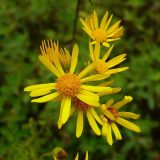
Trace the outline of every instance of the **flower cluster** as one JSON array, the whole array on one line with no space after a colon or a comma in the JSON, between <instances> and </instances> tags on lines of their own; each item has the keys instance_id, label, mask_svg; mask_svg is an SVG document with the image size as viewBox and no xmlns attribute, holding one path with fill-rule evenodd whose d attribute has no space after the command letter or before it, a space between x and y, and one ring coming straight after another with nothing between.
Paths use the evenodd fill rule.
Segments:
<instances>
[{"instance_id":1,"label":"flower cluster","mask_svg":"<svg viewBox=\"0 0 160 160\"><path fill-rule=\"evenodd\" d=\"M115 104L113 98L105 103L107 104L101 104L100 101L101 97L120 92L121 88L117 87L111 87L112 81L106 80L114 74L124 71L128 69L128 67L115 67L125 60L126 54L121 54L111 59L108 59L114 47L113 42L120 39L122 35L124 30L119 21L112 25L110 25L112 18L112 14L110 17L107 12L106 12L99 25L98 18L95 10L92 15L84 19L80 19L82 23L84 31L88 34L90 38L89 43L89 47L90 63L79 71L77 68L79 49L78 45L75 43L71 52L66 49L60 47L59 43L51 40L43 41L40 47L41 51L41 55L39 55L39 60L46 68L52 72L55 77L55 81L49 83L43 84L37 84L26 87L23 91L30 92L30 97L34 97L31 102L40 103L44 103L50 101L54 102L57 101L61 103L59 108L59 117L57 121L59 130L63 126L74 113L77 112L76 137L81 137L83 131L84 125L84 115L86 115L88 121L90 126L96 135L104 135L111 146L113 142L112 137L112 130L117 140L121 140L122 138L121 134L116 124L118 124L124 127L136 132L140 132L140 128L136 125L123 118L137 119L139 115L129 112L124 112L119 111L120 108L131 101L132 101L132 97L128 96L125 96L124 99L116 103ZM107 51L102 55L102 46ZM88 158L88 152L87 154L87 160Z\"/></svg>"}]
</instances>

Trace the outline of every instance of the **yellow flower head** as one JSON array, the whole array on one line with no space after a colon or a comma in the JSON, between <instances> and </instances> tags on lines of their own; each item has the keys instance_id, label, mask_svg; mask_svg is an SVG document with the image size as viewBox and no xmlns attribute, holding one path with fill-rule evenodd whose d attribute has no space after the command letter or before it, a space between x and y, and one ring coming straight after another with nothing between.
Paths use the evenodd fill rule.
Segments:
<instances>
[{"instance_id":1,"label":"yellow flower head","mask_svg":"<svg viewBox=\"0 0 160 160\"><path fill-rule=\"evenodd\" d=\"M93 63L88 66L79 73L77 74L74 73L75 71L78 59L78 46L75 44L73 48L72 53L69 71L65 72L60 62L59 58L57 54L52 55L54 58L47 56L50 55L50 50L45 49L45 55L43 51L42 53L43 54L39 56L40 61L57 77L56 82L51 83L43 84L32 85L25 88L24 90L28 92L32 92L30 94L31 97L39 97L34 99L30 102L42 103L50 101L61 101L60 113L59 115L58 126L60 129L62 125L68 120L70 113L71 106L72 100L76 98L85 103L92 106L100 106L99 101L99 97L94 93L101 92L111 91L114 90L110 87L99 86L87 85L86 83L88 82L100 80L104 79L109 76L107 75L103 75L99 74L93 75L86 77L86 75L96 68L94 63ZM53 44L54 47L54 45L55 41ZM51 43L50 46L52 46L52 45Z\"/></svg>"},{"instance_id":2,"label":"yellow flower head","mask_svg":"<svg viewBox=\"0 0 160 160\"><path fill-rule=\"evenodd\" d=\"M126 54L122 54L113 58L110 60L108 60L108 58L113 48L113 45L109 48L102 58L100 58L100 44L98 43L97 42L94 48L91 43L89 43L90 55L91 58L93 62L96 62L96 68L95 68L98 73L103 74L109 74L109 75L124 71L124 70L128 69L128 67L124 67L116 68L113 69L113 67L119 64L125 60L126 58L125 59Z\"/></svg>"},{"instance_id":3,"label":"yellow flower head","mask_svg":"<svg viewBox=\"0 0 160 160\"><path fill-rule=\"evenodd\" d=\"M83 25L83 28L86 33L90 36L93 41L92 44L95 44L96 42L101 43L105 46L108 47L110 46L109 42L114 41L120 39L121 35L122 35L124 30L122 26L120 26L120 23L121 21L116 22L116 23L109 27L111 21L113 16L111 14L110 18L108 15L108 11L107 11L102 19L101 23L99 25L98 20L97 13L94 11L92 15L86 18L84 19L86 20L80 19Z\"/></svg>"},{"instance_id":4,"label":"yellow flower head","mask_svg":"<svg viewBox=\"0 0 160 160\"><path fill-rule=\"evenodd\" d=\"M102 125L102 121L96 111L97 107L96 109L95 106L89 105L86 103L80 100L81 99L74 98L73 103L73 105L70 116L71 115L76 111L77 112L78 112L76 128L76 136L78 139L81 135L83 131L84 125L84 114L86 114L86 116L90 125L92 129L95 133L95 134L100 135L101 133L97 124L97 122ZM99 100L99 97L104 96L111 94L113 94L118 92L122 89L118 87L116 88L112 88L112 90L110 90L103 92L98 92L97 95L97 100ZM105 82L98 85L104 87L111 85L111 81L107 82ZM87 95L92 97L91 93L86 93L89 94ZM97 73L96 77L97 75L97 79L98 78L98 74ZM100 77L101 78L104 76Z\"/></svg>"},{"instance_id":5,"label":"yellow flower head","mask_svg":"<svg viewBox=\"0 0 160 160\"><path fill-rule=\"evenodd\" d=\"M102 135L106 136L107 140L107 141L111 146L113 142L112 135L112 130L117 140L121 140L122 138L122 137L118 128L116 124L116 123L124 127L136 132L140 132L140 128L136 125L125 119L123 118L127 118L136 119L140 116L139 115L131 112L120 112L118 111L119 109L120 108L131 101L132 101L132 97L128 96L125 96L124 99L114 104L113 105L114 101L113 99L109 100L106 104L101 105L101 109L103 113L101 116L103 123L102 131Z\"/></svg>"},{"instance_id":6,"label":"yellow flower head","mask_svg":"<svg viewBox=\"0 0 160 160\"><path fill-rule=\"evenodd\" d=\"M101 124L102 126L102 121L99 116L96 112L94 108L94 106L90 105L89 105L86 103L76 98L75 97L73 104L73 106L71 114L75 111L79 112L78 113L77 119L76 132L76 136L78 139L81 135L83 131L84 122L83 118L84 120L84 114L86 114L88 121L91 127L96 134L99 135L101 134L101 132L97 124L97 122ZM97 97L97 101L99 99L98 95ZM87 95L90 96L90 93Z\"/></svg>"},{"instance_id":7,"label":"yellow flower head","mask_svg":"<svg viewBox=\"0 0 160 160\"><path fill-rule=\"evenodd\" d=\"M45 56L47 56L50 60L50 61L54 63L54 57L57 55L61 64L66 67L70 64L70 59L71 59L69 51L65 48L64 49L60 48L58 42L57 43L53 42L51 41L53 40L48 40L46 43L45 39L43 42L42 40L42 43L40 47L42 55Z\"/></svg>"}]
</instances>

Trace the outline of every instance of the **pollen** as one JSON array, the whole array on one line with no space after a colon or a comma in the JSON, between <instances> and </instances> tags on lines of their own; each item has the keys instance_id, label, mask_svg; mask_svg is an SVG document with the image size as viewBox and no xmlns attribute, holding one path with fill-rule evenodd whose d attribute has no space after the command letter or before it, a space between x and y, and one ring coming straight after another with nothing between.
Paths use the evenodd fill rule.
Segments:
<instances>
[{"instance_id":1,"label":"pollen","mask_svg":"<svg viewBox=\"0 0 160 160\"><path fill-rule=\"evenodd\" d=\"M73 97L79 92L81 83L80 80L75 74L68 73L58 79L56 85L56 86L58 93L62 95L62 96L66 96Z\"/></svg>"},{"instance_id":2,"label":"pollen","mask_svg":"<svg viewBox=\"0 0 160 160\"><path fill-rule=\"evenodd\" d=\"M107 37L107 34L105 30L100 29L96 29L93 33L93 35L96 41L101 42L99 43L106 41Z\"/></svg>"},{"instance_id":3,"label":"pollen","mask_svg":"<svg viewBox=\"0 0 160 160\"><path fill-rule=\"evenodd\" d=\"M82 111L84 111L84 112L91 108L91 106L87 104L84 102L83 102L80 100L76 98L75 97L74 102L75 107L76 107Z\"/></svg>"},{"instance_id":4,"label":"pollen","mask_svg":"<svg viewBox=\"0 0 160 160\"><path fill-rule=\"evenodd\" d=\"M108 69L106 62L101 60L98 60L98 61L96 65L96 71L101 74L104 74Z\"/></svg>"}]
</instances>

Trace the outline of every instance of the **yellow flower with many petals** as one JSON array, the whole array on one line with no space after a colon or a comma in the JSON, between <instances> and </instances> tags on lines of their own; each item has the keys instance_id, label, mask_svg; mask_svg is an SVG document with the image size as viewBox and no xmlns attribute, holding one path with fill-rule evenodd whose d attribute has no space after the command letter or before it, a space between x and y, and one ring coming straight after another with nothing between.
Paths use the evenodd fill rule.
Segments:
<instances>
[{"instance_id":1,"label":"yellow flower with many petals","mask_svg":"<svg viewBox=\"0 0 160 160\"><path fill-rule=\"evenodd\" d=\"M75 71L78 59L78 46L75 44L73 48L72 53L69 71L65 72L61 64L57 54L52 54L55 56L54 57L51 62L51 58L47 55L50 55L50 46L45 50L45 54L43 53L39 57L40 61L54 74L57 78L56 82L44 84L38 84L29 86L24 89L25 91L30 92L30 96L33 97L39 97L34 99L30 102L42 103L50 101L60 100L61 102L60 112L59 117L58 123L59 129L68 119L70 114L71 104L73 99L76 98L89 105L96 106L100 106L99 101L99 96L95 93L99 92L112 91L112 87L95 86L86 84L87 82L100 80L104 79L109 76L107 75L97 74L86 77L86 75L92 71L95 67L95 63L93 63L88 66L84 69L78 74L75 73Z\"/></svg>"},{"instance_id":2,"label":"yellow flower with many petals","mask_svg":"<svg viewBox=\"0 0 160 160\"><path fill-rule=\"evenodd\" d=\"M121 21L116 22L116 23L109 27L110 24L113 16L111 14L110 18L108 15L108 11L107 11L102 19L101 23L99 25L98 20L97 13L94 11L92 15L84 19L80 19L83 25L83 28L86 33L90 36L93 41L92 44L98 43L102 43L104 46L109 47L110 45L109 43L116 40L120 39L121 35L122 35L124 30L122 26L120 26L120 23Z\"/></svg>"},{"instance_id":3,"label":"yellow flower with many petals","mask_svg":"<svg viewBox=\"0 0 160 160\"><path fill-rule=\"evenodd\" d=\"M140 128L138 126L131 122L123 118L127 118L136 119L140 116L139 115L131 112L122 112L118 111L119 109L120 108L131 101L132 101L132 97L128 96L125 96L124 99L114 104L113 105L114 101L113 99L109 100L106 104L101 105L101 109L103 113L103 115L101 115L101 118L103 122L102 133L102 135L106 136L107 140L107 141L111 146L113 143L112 135L112 131L113 131L117 140L121 140L122 138L121 134L116 124L116 123L124 127L136 132L140 132Z\"/></svg>"},{"instance_id":4,"label":"yellow flower with many petals","mask_svg":"<svg viewBox=\"0 0 160 160\"><path fill-rule=\"evenodd\" d=\"M100 58L100 44L98 43L97 42L94 48L91 44L92 43L89 43L90 55L91 58L93 62L96 62L96 68L95 68L98 73L103 74L109 74L109 75L124 71L128 69L128 67L124 67L116 68L113 69L113 67L119 64L125 60L126 58L125 59L126 54L121 54L115 57L110 60L108 60L108 58L113 48L113 46L109 48L102 58Z\"/></svg>"},{"instance_id":5,"label":"yellow flower with many petals","mask_svg":"<svg viewBox=\"0 0 160 160\"><path fill-rule=\"evenodd\" d=\"M76 130L76 136L78 139L81 135L83 131L84 122L83 118L84 114L86 114L88 121L91 127L96 134L99 135L101 134L101 132L96 122L96 121L102 125L102 121L99 116L96 112L94 108L94 106L89 105L86 103L76 98L74 101L73 106L72 112L71 113L75 111L79 112L78 113L77 119Z\"/></svg>"},{"instance_id":6,"label":"yellow flower with many petals","mask_svg":"<svg viewBox=\"0 0 160 160\"><path fill-rule=\"evenodd\" d=\"M73 105L71 112L71 116L75 111L78 112L76 128L76 136L78 139L81 135L83 131L84 123L84 114L86 114L88 121L91 127L96 134L99 135L101 134L101 132L96 122L97 122L102 125L102 121L101 119L95 110L96 109L94 106L86 104L86 103L76 98L73 100L73 104L72 107ZM109 91L101 92L97 93L97 94L100 98L102 96L111 94L119 92L122 89L118 87L116 88L111 88L113 89ZM108 86L108 83L103 83L98 86Z\"/></svg>"}]
</instances>

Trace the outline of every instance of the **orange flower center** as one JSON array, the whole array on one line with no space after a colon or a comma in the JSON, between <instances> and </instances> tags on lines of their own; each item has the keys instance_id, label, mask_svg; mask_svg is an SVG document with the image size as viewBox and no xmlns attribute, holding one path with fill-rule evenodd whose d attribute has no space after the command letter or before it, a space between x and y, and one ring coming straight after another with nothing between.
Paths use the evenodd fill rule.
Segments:
<instances>
[{"instance_id":1,"label":"orange flower center","mask_svg":"<svg viewBox=\"0 0 160 160\"><path fill-rule=\"evenodd\" d=\"M108 70L108 68L105 61L99 60L98 61L96 67L96 71L99 73L103 74L104 73Z\"/></svg>"},{"instance_id":2,"label":"orange flower center","mask_svg":"<svg viewBox=\"0 0 160 160\"><path fill-rule=\"evenodd\" d=\"M93 32L93 36L94 36L96 41L101 42L99 43L106 41L107 35L106 31L101 29L97 29Z\"/></svg>"},{"instance_id":3,"label":"orange flower center","mask_svg":"<svg viewBox=\"0 0 160 160\"><path fill-rule=\"evenodd\" d=\"M75 106L79 109L83 111L86 111L91 108L91 106L87 104L84 102L83 102L80 100L76 98L75 97L74 102Z\"/></svg>"},{"instance_id":4,"label":"orange flower center","mask_svg":"<svg viewBox=\"0 0 160 160\"><path fill-rule=\"evenodd\" d=\"M80 80L75 74L68 73L58 79L56 85L56 86L58 93L64 96L74 97L78 92L79 92L81 83Z\"/></svg>"}]
</instances>

